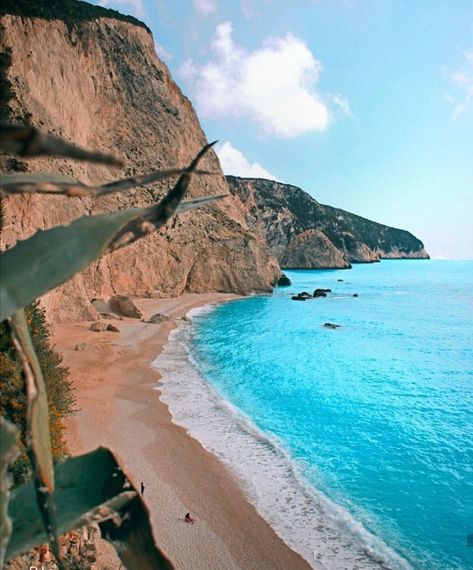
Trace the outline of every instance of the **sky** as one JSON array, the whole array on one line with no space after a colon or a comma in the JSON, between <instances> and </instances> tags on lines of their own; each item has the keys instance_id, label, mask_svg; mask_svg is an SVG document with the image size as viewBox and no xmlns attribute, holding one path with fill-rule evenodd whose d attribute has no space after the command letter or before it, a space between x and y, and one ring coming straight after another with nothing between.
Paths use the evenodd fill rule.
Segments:
<instances>
[{"instance_id":1,"label":"sky","mask_svg":"<svg viewBox=\"0 0 473 570\"><path fill-rule=\"evenodd\" d=\"M219 139L217 150L225 174L269 178L301 187L320 202L348 210L378 222L408 230L421 239L433 258L473 259L473 0L94 0L98 4L141 18L151 28L159 57L164 60L182 91L191 99L208 140Z\"/></svg>"}]
</instances>

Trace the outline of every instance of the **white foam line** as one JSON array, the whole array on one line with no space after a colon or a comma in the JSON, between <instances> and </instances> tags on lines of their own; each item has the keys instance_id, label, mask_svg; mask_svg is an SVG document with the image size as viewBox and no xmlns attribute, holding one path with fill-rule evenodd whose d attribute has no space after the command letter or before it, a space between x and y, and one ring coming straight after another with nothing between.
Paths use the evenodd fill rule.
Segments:
<instances>
[{"instance_id":1,"label":"white foam line","mask_svg":"<svg viewBox=\"0 0 473 570\"><path fill-rule=\"evenodd\" d=\"M306 559L312 567L333 570L360 568L364 570L377 569L408 570L409 564L381 540L371 533L346 510L312 487L302 475L301 468L290 456L279 441L264 434L239 410L220 396L214 388L202 377L189 351L192 323L180 323L171 333L167 344L152 366L160 370L162 378L160 385L161 399L169 406L173 422L185 427L206 449L219 457L235 473L248 497L259 513L288 545ZM216 306L208 306L187 313L190 318L212 311Z\"/></svg>"}]
</instances>

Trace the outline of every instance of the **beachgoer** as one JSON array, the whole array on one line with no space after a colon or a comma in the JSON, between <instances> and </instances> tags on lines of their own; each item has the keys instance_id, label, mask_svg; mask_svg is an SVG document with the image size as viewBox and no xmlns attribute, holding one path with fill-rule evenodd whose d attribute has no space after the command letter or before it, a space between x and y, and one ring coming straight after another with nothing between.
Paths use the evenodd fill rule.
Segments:
<instances>
[{"instance_id":1,"label":"beachgoer","mask_svg":"<svg viewBox=\"0 0 473 570\"><path fill-rule=\"evenodd\" d=\"M145 487L143 482L142 481L140 485L141 489L141 494L144 495Z\"/></svg>"},{"instance_id":2,"label":"beachgoer","mask_svg":"<svg viewBox=\"0 0 473 570\"><path fill-rule=\"evenodd\" d=\"M193 518L191 517L190 513L187 513L185 516L185 522L191 524L193 524L195 522Z\"/></svg>"}]
</instances>

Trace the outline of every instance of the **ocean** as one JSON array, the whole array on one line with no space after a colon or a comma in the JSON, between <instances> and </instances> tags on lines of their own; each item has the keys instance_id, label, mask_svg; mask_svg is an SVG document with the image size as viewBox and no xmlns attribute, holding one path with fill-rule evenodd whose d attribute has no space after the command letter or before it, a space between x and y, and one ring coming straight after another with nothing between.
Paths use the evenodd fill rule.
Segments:
<instances>
[{"instance_id":1,"label":"ocean","mask_svg":"<svg viewBox=\"0 0 473 570\"><path fill-rule=\"evenodd\" d=\"M171 335L169 343L154 364L163 373L162 399L169 405L175 422L186 427L205 447L223 460L238 477L249 499L283 539L315 567L340 570L377 568L441 570L473 568L473 261L390 260L370 265L357 265L347 271L287 271L293 286L276 289L273 294L251 297L193 311L191 323L182 323ZM291 301L291 294L330 287L328 297L301 302ZM342 325L335 330L323 326L326 322Z\"/></svg>"}]
</instances>

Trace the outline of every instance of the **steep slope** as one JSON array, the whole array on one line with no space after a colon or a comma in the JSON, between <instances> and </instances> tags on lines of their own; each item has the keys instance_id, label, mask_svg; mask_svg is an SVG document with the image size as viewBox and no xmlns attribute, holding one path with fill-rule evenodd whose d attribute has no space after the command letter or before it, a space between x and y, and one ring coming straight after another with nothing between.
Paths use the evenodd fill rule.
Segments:
<instances>
[{"instance_id":1,"label":"steep slope","mask_svg":"<svg viewBox=\"0 0 473 570\"><path fill-rule=\"evenodd\" d=\"M125 160L126 170L118 171L104 167L69 161L39 159L26 162L2 157L0 167L5 170L59 171L91 184L158 169L186 166L206 141L191 104L173 81L166 67L156 55L152 36L144 25L117 16L113 12L81 2L9 1L0 10L0 43L3 74L1 78L2 116L15 123L29 123L86 147L112 151ZM141 295L177 295L185 291L200 292L211 290L244 294L254 291L270 291L280 269L265 244L248 225L233 196L199 210L181 215L163 231L102 259L44 299L50 318L61 320L94 317L90 299L118 293ZM153 203L169 186L170 182L123 194L95 199L31 196L4 198L2 248L30 235L37 229L68 222L79 216ZM218 174L196 179L191 184L190 196L230 193L215 153L211 152L202 166Z\"/></svg>"},{"instance_id":2,"label":"steep slope","mask_svg":"<svg viewBox=\"0 0 473 570\"><path fill-rule=\"evenodd\" d=\"M263 232L273 253L278 259L282 267L291 268L349 268L351 263L373 262L385 259L415 258L419 259L428 258L422 242L408 232L371 221L346 211L321 204L298 187L262 179L249 179L232 176L227 176L231 192L241 200L242 210L248 211L247 218L248 224L256 231Z\"/></svg>"}]
</instances>

